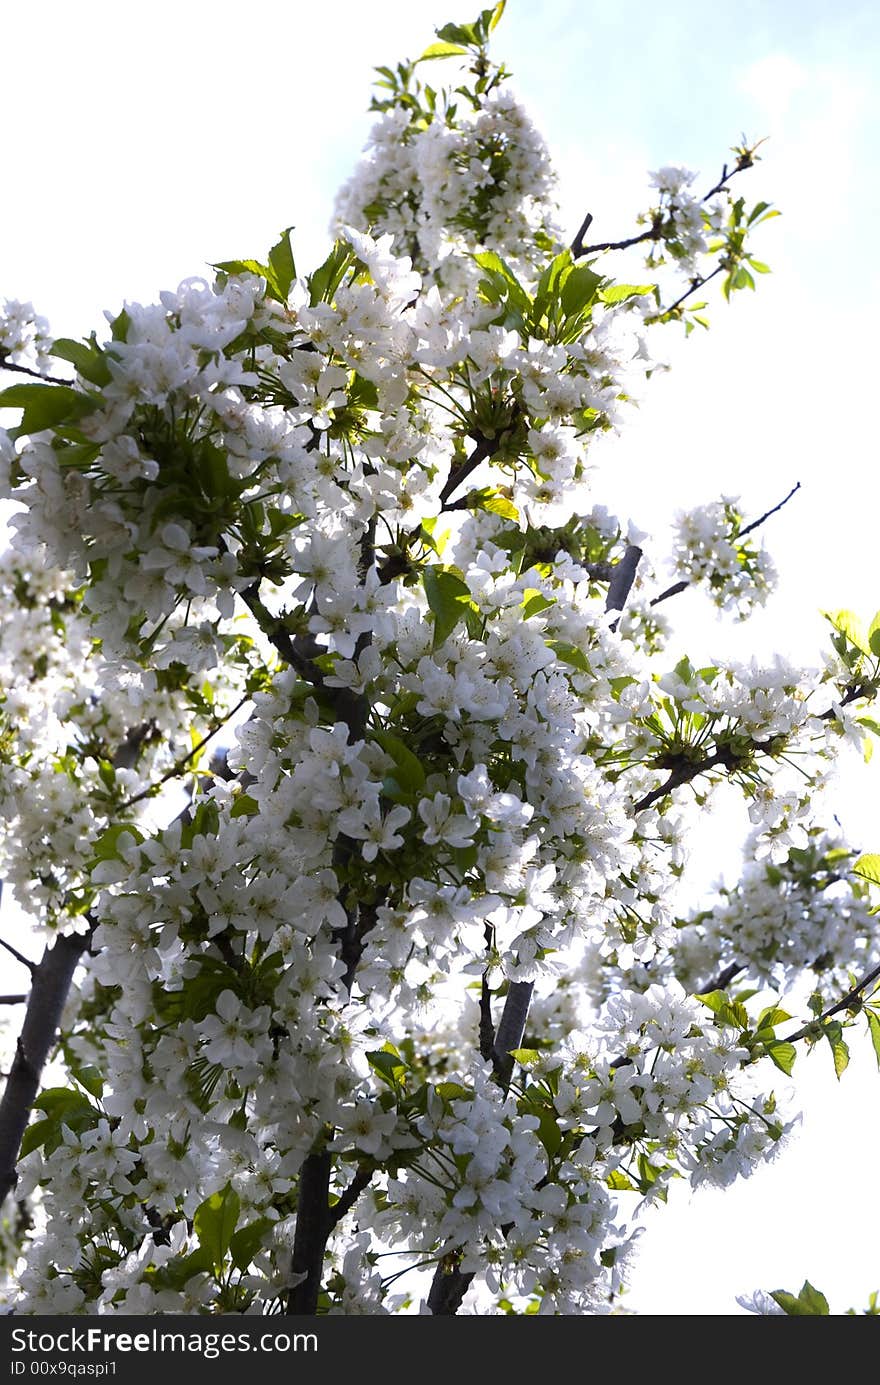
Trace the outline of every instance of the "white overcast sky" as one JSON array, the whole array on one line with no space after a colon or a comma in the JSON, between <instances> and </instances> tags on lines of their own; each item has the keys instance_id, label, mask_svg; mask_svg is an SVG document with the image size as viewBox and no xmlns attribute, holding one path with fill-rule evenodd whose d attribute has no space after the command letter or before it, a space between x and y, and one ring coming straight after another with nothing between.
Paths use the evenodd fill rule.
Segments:
<instances>
[{"instance_id":1,"label":"white overcast sky","mask_svg":"<svg viewBox=\"0 0 880 1385\"><path fill-rule=\"evenodd\" d=\"M880 484L875 425L878 185L880 105L873 86L880 56L880 9L864 0L741 0L734 8L680 0L600 3L596 0L511 0L494 42L558 161L562 207L572 232L590 209L597 239L626 235L648 198L646 170L683 162L710 187L734 141L768 135L762 164L740 182L746 198L772 200L785 214L762 228L755 252L774 269L752 294L712 308L713 331L670 346L673 373L656 379L618 446L612 494L596 496L659 535L670 512L732 492L757 516L801 480L803 489L765 531L782 576L782 592L764 615L730 635L690 592L677 599L692 654L781 652L817 664L826 629L819 609L848 606L869 617L880 604ZM32 300L58 335L85 335L127 299L145 301L220 258L261 255L291 222L298 265L305 272L323 256L334 191L350 169L367 133L370 66L419 54L442 22L474 18L480 0L336 0L331 4L166 0L134 5L111 0L17 4L0 4L4 105L4 202L0 225L0 296ZM873 1171L880 1132L880 1080L866 1042L856 1042L852 1070L836 1085L827 1054L802 1058L796 1069L806 1111L803 1133L777 1162L732 1191L672 1197L673 1211L648 1219L631 1305L644 1314L736 1314L734 1295L760 1286L796 1288L806 1275L828 1292L834 1312L862 1305L880 1280ZM880 850L880 779L857 764L847 767L836 806L849 837L865 850ZM707 881L727 866L726 826L705 828L700 846Z\"/></svg>"}]
</instances>

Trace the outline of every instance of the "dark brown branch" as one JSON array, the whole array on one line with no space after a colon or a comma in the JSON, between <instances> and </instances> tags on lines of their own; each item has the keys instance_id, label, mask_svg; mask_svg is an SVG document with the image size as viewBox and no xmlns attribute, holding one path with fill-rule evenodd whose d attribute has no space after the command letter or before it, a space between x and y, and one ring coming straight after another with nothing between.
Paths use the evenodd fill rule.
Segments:
<instances>
[{"instance_id":1,"label":"dark brown branch","mask_svg":"<svg viewBox=\"0 0 880 1385\"><path fill-rule=\"evenodd\" d=\"M651 607L655 606L665 600L687 589L691 584L690 580L684 579L673 584L656 597L652 599L649 603Z\"/></svg>"},{"instance_id":2,"label":"dark brown branch","mask_svg":"<svg viewBox=\"0 0 880 1385\"><path fill-rule=\"evenodd\" d=\"M590 254L594 254L606 251L621 250L649 241L655 241L662 238L662 221L657 219L647 231L622 240L597 243L587 246L582 245L575 256L574 241L572 247L572 253L575 258L580 258Z\"/></svg>"},{"instance_id":3,"label":"dark brown branch","mask_svg":"<svg viewBox=\"0 0 880 1385\"><path fill-rule=\"evenodd\" d=\"M493 1061L499 1082L505 1092L509 1087L514 1065L512 1051L521 1047L535 984L531 982L511 982L498 1028L493 1049Z\"/></svg>"},{"instance_id":4,"label":"dark brown branch","mask_svg":"<svg viewBox=\"0 0 880 1385\"><path fill-rule=\"evenodd\" d=\"M718 181L700 200L705 202L724 189L736 174L754 166L754 151L764 140L762 139L749 150L744 149L740 154L734 167L729 171L726 162L722 168L722 173Z\"/></svg>"},{"instance_id":5,"label":"dark brown branch","mask_svg":"<svg viewBox=\"0 0 880 1385\"><path fill-rule=\"evenodd\" d=\"M332 1160L329 1150L309 1154L304 1161L300 1174L292 1267L293 1274L306 1276L289 1292L287 1312L291 1315L316 1315L321 1286L323 1266L329 1236L371 1181L373 1170L367 1163L359 1165L348 1187L333 1206L328 1205Z\"/></svg>"},{"instance_id":6,"label":"dark brown branch","mask_svg":"<svg viewBox=\"0 0 880 1385\"><path fill-rule=\"evenodd\" d=\"M71 379L66 379L43 374L38 371L23 365L17 364L0 355L0 371L9 371L24 374L44 383L71 387L75 382Z\"/></svg>"},{"instance_id":7,"label":"dark brown branch","mask_svg":"<svg viewBox=\"0 0 880 1385\"><path fill-rule=\"evenodd\" d=\"M773 507L756 519L752 521L734 536L735 541L754 531L769 518L782 509L801 487L801 483L797 482L783 499ZM684 579L675 583L651 600L650 606L655 606L665 600L687 589L691 584L689 580Z\"/></svg>"},{"instance_id":8,"label":"dark brown branch","mask_svg":"<svg viewBox=\"0 0 880 1385\"><path fill-rule=\"evenodd\" d=\"M658 308L656 316L661 319L667 319L694 293L721 273L729 269L728 261L724 260L709 274L705 276L698 276L692 280L687 290L667 308Z\"/></svg>"},{"instance_id":9,"label":"dark brown branch","mask_svg":"<svg viewBox=\"0 0 880 1385\"><path fill-rule=\"evenodd\" d=\"M0 1005L15 1005L25 1003L28 998L28 994L11 994L9 995L0 995Z\"/></svg>"},{"instance_id":10,"label":"dark brown branch","mask_svg":"<svg viewBox=\"0 0 880 1385\"><path fill-rule=\"evenodd\" d=\"M570 252L573 259L580 258L585 253L584 248L584 242L586 234L594 218L592 213L587 213L580 227L572 241L570 247Z\"/></svg>"},{"instance_id":11,"label":"dark brown branch","mask_svg":"<svg viewBox=\"0 0 880 1385\"><path fill-rule=\"evenodd\" d=\"M746 969L744 964L732 962L715 977L704 986L700 988L700 994L708 994L713 991L726 989L727 985L738 975Z\"/></svg>"},{"instance_id":12,"label":"dark brown branch","mask_svg":"<svg viewBox=\"0 0 880 1385\"><path fill-rule=\"evenodd\" d=\"M427 1301L430 1312L434 1315L449 1316L456 1315L474 1275L473 1272L463 1273L458 1266L461 1252L451 1251L443 1257L435 1272Z\"/></svg>"},{"instance_id":13,"label":"dark brown branch","mask_svg":"<svg viewBox=\"0 0 880 1385\"><path fill-rule=\"evenodd\" d=\"M727 761L727 757L717 750L714 754L705 757L701 760L674 770L663 784L659 785L634 804L632 811L638 813L652 806L656 802L665 797L676 788L690 782L701 773Z\"/></svg>"},{"instance_id":14,"label":"dark brown branch","mask_svg":"<svg viewBox=\"0 0 880 1385\"><path fill-rule=\"evenodd\" d=\"M337 1225L354 1205L360 1195L370 1183L374 1171L369 1164L360 1164L357 1169L350 1183L338 1200L329 1210L329 1217L331 1229Z\"/></svg>"},{"instance_id":15,"label":"dark brown branch","mask_svg":"<svg viewBox=\"0 0 880 1385\"><path fill-rule=\"evenodd\" d=\"M53 1047L75 969L83 953L87 950L93 931L93 924L87 932L62 935L46 951L40 963L33 971L33 981L22 1029L17 1041L15 1055L0 1104L0 1203L17 1183L16 1164L21 1143L39 1087L43 1069Z\"/></svg>"},{"instance_id":16,"label":"dark brown branch","mask_svg":"<svg viewBox=\"0 0 880 1385\"><path fill-rule=\"evenodd\" d=\"M657 218L650 229L638 235L621 240L598 243L588 246L583 245L584 237L593 219L592 213L588 213L572 242L570 248L573 258L580 258L588 254L597 253L604 251L625 249L644 242L662 238L663 222ZM727 164L723 164L721 176L718 181L701 199L703 203L724 189L733 177L738 173L753 166L754 160L750 151L743 151L733 169L728 170Z\"/></svg>"},{"instance_id":17,"label":"dark brown branch","mask_svg":"<svg viewBox=\"0 0 880 1385\"><path fill-rule=\"evenodd\" d=\"M26 967L29 972L33 976L36 970L36 964L29 960L12 945L4 940L0 938L0 946L8 952L21 964Z\"/></svg>"},{"instance_id":18,"label":"dark brown branch","mask_svg":"<svg viewBox=\"0 0 880 1385\"><path fill-rule=\"evenodd\" d=\"M488 974L484 971L481 984L479 1036L479 1048L481 1056L485 1061L492 1061L496 1037L491 1011L491 993L488 981Z\"/></svg>"},{"instance_id":19,"label":"dark brown branch","mask_svg":"<svg viewBox=\"0 0 880 1385\"><path fill-rule=\"evenodd\" d=\"M453 466L440 494L441 507L446 509L446 503L453 493L482 462L492 456L496 448L495 441L479 434L473 452L461 463L457 466Z\"/></svg>"},{"instance_id":20,"label":"dark brown branch","mask_svg":"<svg viewBox=\"0 0 880 1385\"><path fill-rule=\"evenodd\" d=\"M781 510L801 487L799 480L792 488L783 500L741 530L736 537L740 538L756 529L774 514Z\"/></svg>"},{"instance_id":21,"label":"dark brown branch","mask_svg":"<svg viewBox=\"0 0 880 1385\"><path fill-rule=\"evenodd\" d=\"M309 1153L304 1161L300 1173L292 1267L293 1276L303 1275L302 1280L289 1291L287 1309L288 1315L316 1315L327 1241L332 1229L329 1206L329 1188L332 1162L330 1152L324 1151Z\"/></svg>"},{"instance_id":22,"label":"dark brown branch","mask_svg":"<svg viewBox=\"0 0 880 1385\"><path fill-rule=\"evenodd\" d=\"M877 965L840 1000L823 1012L821 1016L805 1025L794 1033L785 1037L785 1042L792 1043L805 1037L820 1037L820 1028L826 1021L842 1011L851 1008L854 1002L860 999L861 995L872 983L880 978L880 965Z\"/></svg>"},{"instance_id":23,"label":"dark brown branch","mask_svg":"<svg viewBox=\"0 0 880 1385\"><path fill-rule=\"evenodd\" d=\"M119 811L126 810L153 795L161 787L172 779L181 775L192 760L205 746L250 699L250 694L245 694L239 701L186 755L182 757L164 774L157 780L151 783L144 789L120 805Z\"/></svg>"},{"instance_id":24,"label":"dark brown branch","mask_svg":"<svg viewBox=\"0 0 880 1385\"><path fill-rule=\"evenodd\" d=\"M631 590L642 554L641 548L633 545L629 545L620 561L612 567L605 605L606 611L622 611ZM616 630L617 621L611 627Z\"/></svg>"}]
</instances>

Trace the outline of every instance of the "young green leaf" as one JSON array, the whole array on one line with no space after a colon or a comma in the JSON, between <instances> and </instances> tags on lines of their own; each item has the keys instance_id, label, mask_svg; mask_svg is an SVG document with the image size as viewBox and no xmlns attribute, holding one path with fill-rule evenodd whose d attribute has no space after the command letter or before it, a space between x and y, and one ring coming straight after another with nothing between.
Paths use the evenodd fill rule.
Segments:
<instances>
[{"instance_id":1,"label":"young green leaf","mask_svg":"<svg viewBox=\"0 0 880 1385\"><path fill-rule=\"evenodd\" d=\"M828 1302L824 1295L807 1281L805 1281L800 1293L796 1296L781 1290L772 1291L771 1296L784 1311L788 1315L831 1315Z\"/></svg>"},{"instance_id":2,"label":"young green leaf","mask_svg":"<svg viewBox=\"0 0 880 1385\"><path fill-rule=\"evenodd\" d=\"M240 1197L228 1183L223 1189L213 1194L199 1205L194 1214L194 1226L201 1248L207 1251L215 1268L219 1269L222 1265L234 1234L240 1211Z\"/></svg>"}]
</instances>

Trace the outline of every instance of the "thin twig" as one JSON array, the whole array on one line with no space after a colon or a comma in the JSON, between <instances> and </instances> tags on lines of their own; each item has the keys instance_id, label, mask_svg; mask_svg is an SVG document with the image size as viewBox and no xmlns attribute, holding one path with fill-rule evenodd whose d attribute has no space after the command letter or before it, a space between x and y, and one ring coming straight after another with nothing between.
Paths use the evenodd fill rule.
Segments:
<instances>
[{"instance_id":1,"label":"thin twig","mask_svg":"<svg viewBox=\"0 0 880 1385\"><path fill-rule=\"evenodd\" d=\"M12 994L10 995L0 995L0 1005L16 1005L27 1002L28 994Z\"/></svg>"},{"instance_id":2,"label":"thin twig","mask_svg":"<svg viewBox=\"0 0 880 1385\"><path fill-rule=\"evenodd\" d=\"M332 1228L336 1226L354 1205L360 1195L370 1183L374 1170L369 1164L360 1164L357 1169L349 1185L329 1211L329 1220Z\"/></svg>"},{"instance_id":3,"label":"thin twig","mask_svg":"<svg viewBox=\"0 0 880 1385\"><path fill-rule=\"evenodd\" d=\"M588 254L597 253L604 251L625 249L647 241L660 239L663 225L662 220L655 220L650 229L638 235L621 240L598 243L584 247L583 239L593 219L592 213L588 213L580 229L574 238L570 247L573 258L580 258ZM703 203L722 190L737 173L753 166L753 159L747 155L739 157L734 168L729 170L726 164L723 165L721 176L714 186L700 199Z\"/></svg>"},{"instance_id":4,"label":"thin twig","mask_svg":"<svg viewBox=\"0 0 880 1385\"><path fill-rule=\"evenodd\" d=\"M150 797L167 782L183 773L189 763L204 747L250 699L251 694L245 694L239 701L186 755L182 757L164 774L141 791L120 805L118 811L124 811Z\"/></svg>"},{"instance_id":5,"label":"thin twig","mask_svg":"<svg viewBox=\"0 0 880 1385\"><path fill-rule=\"evenodd\" d=\"M38 371L23 365L14 363L0 356L0 371L9 371L24 374L43 383L66 386L70 387L74 384L73 380L43 374Z\"/></svg>"},{"instance_id":6,"label":"thin twig","mask_svg":"<svg viewBox=\"0 0 880 1385\"><path fill-rule=\"evenodd\" d=\"M799 480L788 493L783 500L741 530L736 537L740 538L751 532L761 525L771 516L781 510L801 487Z\"/></svg>"},{"instance_id":7,"label":"thin twig","mask_svg":"<svg viewBox=\"0 0 880 1385\"><path fill-rule=\"evenodd\" d=\"M20 963L27 968L31 975L33 976L36 970L36 964L29 960L12 945L1 938L0 939L0 946L8 952Z\"/></svg>"},{"instance_id":8,"label":"thin twig","mask_svg":"<svg viewBox=\"0 0 880 1385\"><path fill-rule=\"evenodd\" d=\"M794 1033L785 1037L784 1041L792 1043L808 1036L814 1036L817 1032L817 1026L821 1026L829 1019L838 1013L850 1007L872 983L880 977L880 964L878 964L840 1000L821 1014L818 1018L805 1025Z\"/></svg>"},{"instance_id":9,"label":"thin twig","mask_svg":"<svg viewBox=\"0 0 880 1385\"><path fill-rule=\"evenodd\" d=\"M799 480L781 501L745 527L734 537L737 540L754 531L769 518L782 509L801 487ZM649 602L651 607L655 606L688 588L691 584L690 580L684 579L673 584Z\"/></svg>"},{"instance_id":10,"label":"thin twig","mask_svg":"<svg viewBox=\"0 0 880 1385\"><path fill-rule=\"evenodd\" d=\"M709 274L705 276L699 276L692 280L687 290L672 304L666 308L658 308L656 316L662 319L668 318L674 312L694 293L721 273L727 270L730 266L724 261Z\"/></svg>"}]
</instances>

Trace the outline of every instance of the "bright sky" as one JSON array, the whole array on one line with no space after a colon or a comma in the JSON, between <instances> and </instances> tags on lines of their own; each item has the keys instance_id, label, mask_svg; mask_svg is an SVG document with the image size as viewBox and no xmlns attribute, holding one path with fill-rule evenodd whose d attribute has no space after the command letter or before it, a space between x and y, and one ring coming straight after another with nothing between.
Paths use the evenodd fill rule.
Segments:
<instances>
[{"instance_id":1,"label":"bright sky","mask_svg":"<svg viewBox=\"0 0 880 1385\"><path fill-rule=\"evenodd\" d=\"M711 187L733 142L770 135L761 165L740 182L749 201L767 198L785 212L761 230L756 252L774 268L757 293L712 308L713 331L670 346L673 373L657 378L618 446L614 493L598 496L658 535L669 512L732 492L757 517L800 480L804 489L765 529L782 577L782 592L766 613L731 635L689 592L676 600L692 654L783 652L808 664L818 663L827 628L818 610L848 605L869 618L880 604L877 533L880 487L874 415L874 326L880 302L875 242L880 190L873 168L880 135L880 106L872 83L880 58L880 10L868 0L741 0L735 9L684 0L603 5L596 0L511 0L494 43L557 158L564 218L573 232L590 209L597 240L630 234L635 213L648 203L646 170L683 162ZM322 257L333 198L365 139L371 65L417 55L446 20L474 18L466 0L337 0L327 6L270 0L120 4L115 0L44 0L41 5L0 6L7 198L0 224L0 295L33 300L58 335L85 335L126 298L145 301L218 259L262 254L291 222L298 265L307 271ZM863 1305L879 1281L880 1209L866 1193L880 1138L880 1080L865 1040L839 1085L825 1053L801 1059L795 1071L806 1112L803 1132L776 1163L730 1191L671 1198L672 1210L648 1220L631 1303L646 1314L728 1315L738 1312L733 1295L759 1287L797 1289L805 1275L826 1291L834 1313ZM858 763L847 767L835 806L851 839L864 850L880 851L880 780ZM705 830L700 865L708 882L727 864L727 823Z\"/></svg>"}]
</instances>

